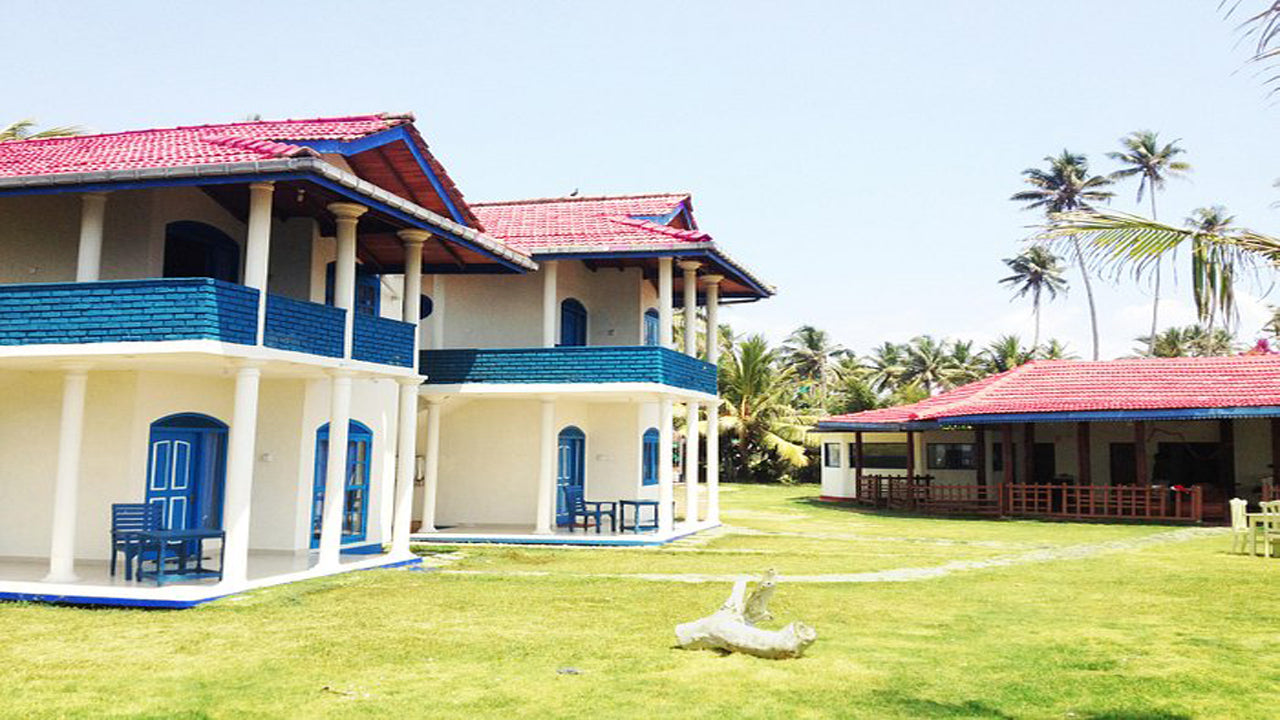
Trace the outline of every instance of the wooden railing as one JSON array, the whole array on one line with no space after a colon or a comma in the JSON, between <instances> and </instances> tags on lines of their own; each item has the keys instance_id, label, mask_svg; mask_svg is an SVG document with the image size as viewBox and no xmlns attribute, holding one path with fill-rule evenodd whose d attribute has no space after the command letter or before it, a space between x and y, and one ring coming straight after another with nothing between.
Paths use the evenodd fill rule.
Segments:
<instances>
[{"instance_id":1,"label":"wooden railing","mask_svg":"<svg viewBox=\"0 0 1280 720\"><path fill-rule=\"evenodd\" d=\"M1203 493L1200 487L1176 489L1166 486L1097 486L1066 484L1046 485L1011 484L987 485L936 485L929 476L901 477L866 475L859 480L857 501L864 505L931 514L1020 516L1065 519L1111 519L1198 522L1204 518Z\"/></svg>"}]
</instances>

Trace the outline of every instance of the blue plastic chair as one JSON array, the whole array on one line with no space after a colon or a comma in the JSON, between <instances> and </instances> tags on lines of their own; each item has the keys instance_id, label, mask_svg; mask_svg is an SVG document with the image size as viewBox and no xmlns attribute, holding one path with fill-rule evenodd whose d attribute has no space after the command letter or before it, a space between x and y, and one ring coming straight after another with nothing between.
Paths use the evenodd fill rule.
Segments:
<instances>
[{"instance_id":1,"label":"blue plastic chair","mask_svg":"<svg viewBox=\"0 0 1280 720\"><path fill-rule=\"evenodd\" d=\"M123 554L125 559L125 580L133 580L133 567L143 550L143 543L139 533L159 530L162 519L162 509L160 505L147 503L117 503L112 505L111 537L112 549L110 568L111 577L116 575L118 555Z\"/></svg>"},{"instance_id":2,"label":"blue plastic chair","mask_svg":"<svg viewBox=\"0 0 1280 720\"><path fill-rule=\"evenodd\" d=\"M585 501L584 496L584 489L579 486L563 486L561 489L563 493L566 507L570 517L569 528L572 533L575 527L582 527L584 531L590 528L593 521L597 535L601 533L602 521L605 516L609 518L611 532L615 532L617 523L616 510L616 503L608 501ZM579 517L583 521L579 525Z\"/></svg>"}]
</instances>

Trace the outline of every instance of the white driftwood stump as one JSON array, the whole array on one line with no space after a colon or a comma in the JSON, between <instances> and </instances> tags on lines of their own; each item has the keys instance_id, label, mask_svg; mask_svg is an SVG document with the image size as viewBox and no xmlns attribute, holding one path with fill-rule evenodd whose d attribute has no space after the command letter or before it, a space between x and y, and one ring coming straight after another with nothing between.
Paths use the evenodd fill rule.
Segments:
<instances>
[{"instance_id":1,"label":"white driftwood stump","mask_svg":"<svg viewBox=\"0 0 1280 720\"><path fill-rule=\"evenodd\" d=\"M800 622L793 622L777 632L754 627L758 622L771 619L767 606L776 586L776 571L770 570L763 574L759 584L749 597L745 598L748 580L735 581L732 592L721 608L709 616L676 626L675 631L680 647L692 650L711 649L726 652L739 652L770 659L798 658L816 639L817 635L814 629Z\"/></svg>"}]
</instances>

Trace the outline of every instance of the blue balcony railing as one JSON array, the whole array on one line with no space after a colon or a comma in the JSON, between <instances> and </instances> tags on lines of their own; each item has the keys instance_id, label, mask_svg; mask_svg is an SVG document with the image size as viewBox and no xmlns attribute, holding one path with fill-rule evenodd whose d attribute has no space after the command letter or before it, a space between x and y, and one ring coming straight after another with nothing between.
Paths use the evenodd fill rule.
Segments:
<instances>
[{"instance_id":1,"label":"blue balcony railing","mask_svg":"<svg viewBox=\"0 0 1280 720\"><path fill-rule=\"evenodd\" d=\"M717 372L715 366L669 349L649 346L597 346L586 347L500 349L464 349L430 350L422 352L420 371L427 376L426 384L463 384L468 383L533 384L649 382L711 394L717 393Z\"/></svg>"},{"instance_id":2,"label":"blue balcony railing","mask_svg":"<svg viewBox=\"0 0 1280 720\"><path fill-rule=\"evenodd\" d=\"M354 359L369 362L413 368L414 336L415 326L409 323L361 314L355 314L353 321L353 332L354 340L352 354Z\"/></svg>"},{"instance_id":3,"label":"blue balcony railing","mask_svg":"<svg viewBox=\"0 0 1280 720\"><path fill-rule=\"evenodd\" d=\"M250 345L256 342L258 290L206 278L183 278L111 281L84 283L55 283L0 285L0 345L26 345L161 341L204 339Z\"/></svg>"},{"instance_id":4,"label":"blue balcony railing","mask_svg":"<svg viewBox=\"0 0 1280 720\"><path fill-rule=\"evenodd\" d=\"M345 313L344 309L268 294L264 342L268 347L330 357L342 357L344 350L344 333Z\"/></svg>"}]
</instances>

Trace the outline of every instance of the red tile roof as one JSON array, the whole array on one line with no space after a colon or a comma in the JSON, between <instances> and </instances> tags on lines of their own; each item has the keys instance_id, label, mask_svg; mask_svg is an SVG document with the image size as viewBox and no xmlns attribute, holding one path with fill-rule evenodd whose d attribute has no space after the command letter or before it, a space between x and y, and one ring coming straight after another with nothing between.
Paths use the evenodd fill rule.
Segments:
<instances>
[{"instance_id":1,"label":"red tile roof","mask_svg":"<svg viewBox=\"0 0 1280 720\"><path fill-rule=\"evenodd\" d=\"M1039 413L1280 407L1280 357L1267 355L1204 358L1145 358L1099 362L1077 361L1036 361L913 404L830 417L821 424L892 424L919 421L933 421L970 416Z\"/></svg>"},{"instance_id":2,"label":"red tile roof","mask_svg":"<svg viewBox=\"0 0 1280 720\"><path fill-rule=\"evenodd\" d=\"M668 215L690 200L690 195L678 193L603 197L553 198L471 204L487 232L503 239L513 247L534 254L563 250L606 252L664 249L684 243L695 244L711 243L711 236L697 230L686 230L657 223L645 218Z\"/></svg>"},{"instance_id":3,"label":"red tile roof","mask_svg":"<svg viewBox=\"0 0 1280 720\"><path fill-rule=\"evenodd\" d=\"M319 140L354 140L412 120L407 116L383 115L360 116L302 120L262 121L143 130L105 134L0 142L0 177L154 168L253 161L288 157L312 151L290 141Z\"/></svg>"}]
</instances>

